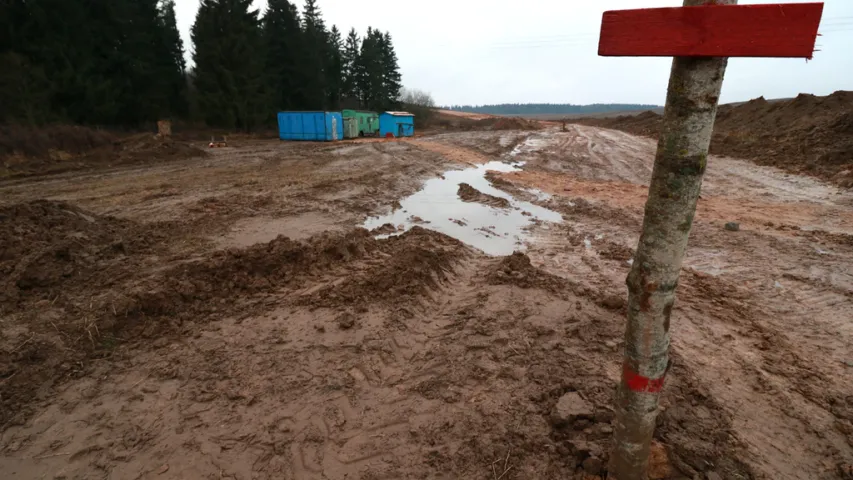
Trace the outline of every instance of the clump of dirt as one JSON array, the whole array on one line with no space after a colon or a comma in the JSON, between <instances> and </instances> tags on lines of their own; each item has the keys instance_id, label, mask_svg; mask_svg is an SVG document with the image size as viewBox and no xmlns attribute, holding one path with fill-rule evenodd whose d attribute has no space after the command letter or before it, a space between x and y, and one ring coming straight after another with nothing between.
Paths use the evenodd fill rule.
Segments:
<instances>
[{"instance_id":1,"label":"clump of dirt","mask_svg":"<svg viewBox=\"0 0 853 480\"><path fill-rule=\"evenodd\" d=\"M394 306L418 300L441 287L453 270L454 265L470 250L459 241L440 233L415 226L404 234L377 241L377 247L385 261L371 264L346 276L343 282L337 285L329 285L305 297L300 303L325 307L354 305L358 306L375 303L384 303Z\"/></svg>"},{"instance_id":2,"label":"clump of dirt","mask_svg":"<svg viewBox=\"0 0 853 480\"><path fill-rule=\"evenodd\" d=\"M621 262L626 262L632 259L634 255L634 250L617 243L607 241L609 242L604 242L597 248L598 252L601 257L609 260L613 260Z\"/></svg>"},{"instance_id":3,"label":"clump of dirt","mask_svg":"<svg viewBox=\"0 0 853 480\"><path fill-rule=\"evenodd\" d=\"M0 271L3 279L0 288L0 310L17 309L19 301L31 298L53 298L69 285L80 286L98 281L95 277L102 277L106 267L134 254L148 252L152 245L163 239L164 234L118 218L99 216L64 202L40 200L33 202L0 207Z\"/></svg>"},{"instance_id":4,"label":"clump of dirt","mask_svg":"<svg viewBox=\"0 0 853 480\"><path fill-rule=\"evenodd\" d=\"M462 200L466 202L479 203L498 208L510 208L511 204L507 199L483 193L466 183L460 183L457 193Z\"/></svg>"},{"instance_id":5,"label":"clump of dirt","mask_svg":"<svg viewBox=\"0 0 853 480\"><path fill-rule=\"evenodd\" d=\"M534 288L540 288L555 293L576 292L579 286L567 279L555 276L533 266L528 256L521 252L516 252L503 258L489 269L486 275L487 283L494 285L514 285L525 289Z\"/></svg>"},{"instance_id":6,"label":"clump of dirt","mask_svg":"<svg viewBox=\"0 0 853 480\"><path fill-rule=\"evenodd\" d=\"M768 101L761 97L742 104L722 105L718 109L710 153L751 159L760 164L778 167L794 173L804 173L835 182L844 187L853 187L853 91L838 91L826 97L802 94L793 99ZM652 112L645 112L635 116L577 119L571 122L622 130L638 135L658 137L662 124L662 116Z\"/></svg>"},{"instance_id":7,"label":"clump of dirt","mask_svg":"<svg viewBox=\"0 0 853 480\"><path fill-rule=\"evenodd\" d=\"M398 231L397 227L390 223L386 223L378 227L374 228L369 232L373 235L386 235L395 233Z\"/></svg>"}]
</instances>

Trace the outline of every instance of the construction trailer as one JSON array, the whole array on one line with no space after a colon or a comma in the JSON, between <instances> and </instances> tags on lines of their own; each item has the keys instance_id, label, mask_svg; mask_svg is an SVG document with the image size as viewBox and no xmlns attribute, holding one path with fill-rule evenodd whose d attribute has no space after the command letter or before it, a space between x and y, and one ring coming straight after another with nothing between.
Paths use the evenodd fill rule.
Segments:
<instances>
[{"instance_id":1,"label":"construction trailer","mask_svg":"<svg viewBox=\"0 0 853 480\"><path fill-rule=\"evenodd\" d=\"M344 138L344 120L340 112L317 111L304 111L292 112L279 112L278 117L279 136L281 140L300 141L336 141Z\"/></svg>"},{"instance_id":2,"label":"construction trailer","mask_svg":"<svg viewBox=\"0 0 853 480\"><path fill-rule=\"evenodd\" d=\"M344 137L349 138L369 136L376 136L379 131L379 115L375 112L346 109L341 112L344 119L345 125L350 125L349 130L345 127Z\"/></svg>"},{"instance_id":3,"label":"construction trailer","mask_svg":"<svg viewBox=\"0 0 853 480\"><path fill-rule=\"evenodd\" d=\"M410 137L414 135L414 117L413 113L394 111L390 111L379 114L379 133L381 137L391 138L400 137Z\"/></svg>"}]
</instances>

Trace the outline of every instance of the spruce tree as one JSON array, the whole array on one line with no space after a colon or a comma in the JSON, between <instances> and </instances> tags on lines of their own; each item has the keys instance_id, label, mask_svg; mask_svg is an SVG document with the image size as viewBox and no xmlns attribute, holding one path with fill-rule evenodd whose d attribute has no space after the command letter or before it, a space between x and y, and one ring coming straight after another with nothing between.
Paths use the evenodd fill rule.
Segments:
<instances>
[{"instance_id":1,"label":"spruce tree","mask_svg":"<svg viewBox=\"0 0 853 480\"><path fill-rule=\"evenodd\" d=\"M399 100L402 86L401 81L401 75L399 72L398 60L392 42L390 33L386 32L385 34L379 36L379 44L382 79L382 89L381 87L383 109L395 109L399 107Z\"/></svg>"},{"instance_id":2,"label":"spruce tree","mask_svg":"<svg viewBox=\"0 0 853 480\"><path fill-rule=\"evenodd\" d=\"M300 64L303 75L307 82L304 85L306 108L313 110L324 110L328 105L327 90L328 80L325 73L326 66L328 62L328 35L319 8L316 4L316 0L306 0L305 9L303 15L303 28L305 43Z\"/></svg>"},{"instance_id":3,"label":"spruce tree","mask_svg":"<svg viewBox=\"0 0 853 480\"><path fill-rule=\"evenodd\" d=\"M188 112L186 72L186 62L184 56L184 46L177 26L175 10L175 0L162 0L159 9L160 28L162 30L165 56L161 57L162 73L166 79L165 86L168 99L167 113L171 116L184 117Z\"/></svg>"},{"instance_id":4,"label":"spruce tree","mask_svg":"<svg viewBox=\"0 0 853 480\"><path fill-rule=\"evenodd\" d=\"M270 106L265 102L264 71L261 31L257 11L250 9L252 0L201 0L195 23L192 28L192 38L195 45L194 59L195 65L193 81L200 115L209 125L246 130L256 128L267 116Z\"/></svg>"},{"instance_id":5,"label":"spruce tree","mask_svg":"<svg viewBox=\"0 0 853 480\"><path fill-rule=\"evenodd\" d=\"M26 36L31 11L23 0L9 0L0 3L0 122L17 122L31 124L44 123L51 118L49 105L51 85L41 67L33 62L25 53L25 46L30 44L31 39Z\"/></svg>"},{"instance_id":6,"label":"spruce tree","mask_svg":"<svg viewBox=\"0 0 853 480\"><path fill-rule=\"evenodd\" d=\"M327 91L327 108L334 110L339 110L341 106L341 101L343 86L343 63L342 54L343 45L340 33L336 26L332 26L326 46L327 52L326 54L327 60L325 68L325 72Z\"/></svg>"},{"instance_id":7,"label":"spruce tree","mask_svg":"<svg viewBox=\"0 0 853 480\"><path fill-rule=\"evenodd\" d=\"M382 35L379 31L368 27L367 34L363 40L358 58L356 62L356 69L357 87L361 95L361 102L363 106L372 110L379 110L383 109L382 92L383 85L382 74L382 56L380 43Z\"/></svg>"},{"instance_id":8,"label":"spruce tree","mask_svg":"<svg viewBox=\"0 0 853 480\"><path fill-rule=\"evenodd\" d=\"M359 54L361 42L354 28L349 31L342 54L342 97L347 100L356 99L358 102L359 95L358 84L356 72L356 64Z\"/></svg>"},{"instance_id":9,"label":"spruce tree","mask_svg":"<svg viewBox=\"0 0 853 480\"><path fill-rule=\"evenodd\" d=\"M125 80L127 62L121 62L126 43L119 19L120 5L103 0L93 0L83 6L62 0L30 0L23 3L27 11L16 32L19 49L18 54L26 59L21 65L37 66L45 73L49 72L50 87L47 101L52 120L69 121L75 123L117 124L121 120L119 114L122 108L119 102L122 81L130 83L130 79Z\"/></svg>"},{"instance_id":10,"label":"spruce tree","mask_svg":"<svg viewBox=\"0 0 853 480\"><path fill-rule=\"evenodd\" d=\"M305 86L310 80L305 75L302 62L304 44L298 11L295 6L287 0L269 0L268 8L263 20L264 43L266 56L265 69L267 76L270 106L272 111L303 109L308 107L305 97Z\"/></svg>"},{"instance_id":11,"label":"spruce tree","mask_svg":"<svg viewBox=\"0 0 853 480\"><path fill-rule=\"evenodd\" d=\"M170 83L181 75L180 68L169 61L169 50L165 25L156 0L89 0L85 2L71 2L63 0L15 0L7 4L14 19L13 52L3 55L1 81L5 91L16 98L7 103L13 111L10 115L27 122L64 121L87 124L120 125L136 125L154 120L170 110Z\"/></svg>"}]
</instances>

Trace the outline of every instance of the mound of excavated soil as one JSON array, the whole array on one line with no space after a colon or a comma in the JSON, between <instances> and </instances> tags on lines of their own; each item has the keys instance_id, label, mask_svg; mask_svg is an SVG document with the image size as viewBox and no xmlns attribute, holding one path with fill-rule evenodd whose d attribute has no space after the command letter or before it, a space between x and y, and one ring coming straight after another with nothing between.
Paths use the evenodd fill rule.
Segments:
<instances>
[{"instance_id":1,"label":"mound of excavated soil","mask_svg":"<svg viewBox=\"0 0 853 480\"><path fill-rule=\"evenodd\" d=\"M567 280L545 272L533 266L528 256L521 252L515 252L511 255L504 257L487 272L486 279L489 284L496 285L514 285L523 288L539 288L553 292L564 292L575 291L577 286Z\"/></svg>"},{"instance_id":2,"label":"mound of excavated soil","mask_svg":"<svg viewBox=\"0 0 853 480\"><path fill-rule=\"evenodd\" d=\"M390 255L393 261L381 263L356 272L338 285L329 285L304 297L302 303L314 306L362 306L367 304L380 303L393 307L419 299L438 289L452 271L454 264L469 250L462 243L441 233L416 226L403 234L378 241L379 249L383 255Z\"/></svg>"},{"instance_id":3,"label":"mound of excavated soil","mask_svg":"<svg viewBox=\"0 0 853 480\"><path fill-rule=\"evenodd\" d=\"M110 144L116 140L114 135L105 131L80 126L58 125L36 128L11 125L1 125L0 130L0 160L7 168L19 162L29 159L47 158L60 161L69 156L82 154L95 148Z\"/></svg>"},{"instance_id":4,"label":"mound of excavated soil","mask_svg":"<svg viewBox=\"0 0 853 480\"><path fill-rule=\"evenodd\" d=\"M93 282L95 277L103 274L102 269L108 264L135 253L147 251L151 244L163 238L155 231L149 231L125 220L96 215L64 202L40 200L0 208L0 275L2 279L0 286L0 310L15 309L19 300L52 298L59 294L66 285L72 284L78 286Z\"/></svg>"},{"instance_id":5,"label":"mound of excavated soil","mask_svg":"<svg viewBox=\"0 0 853 480\"><path fill-rule=\"evenodd\" d=\"M141 284L126 304L126 313L159 316L167 315L179 317L213 313L237 304L243 296L298 285L298 280L334 272L347 278L299 294L298 303L313 306L355 305L383 302L395 305L413 301L439 287L454 263L467 249L459 241L417 226L402 235L376 240L368 230L358 229L347 232L324 233L299 243L283 236L265 244L259 244L243 249L216 252L211 259L176 267L163 278Z\"/></svg>"},{"instance_id":6,"label":"mound of excavated soil","mask_svg":"<svg viewBox=\"0 0 853 480\"><path fill-rule=\"evenodd\" d=\"M95 157L102 155L107 156L111 153L116 156L118 162L157 161L189 158L207 155L206 151L182 141L169 137L163 137L146 133L129 137L118 142L112 143L112 151L92 152Z\"/></svg>"},{"instance_id":7,"label":"mound of excavated soil","mask_svg":"<svg viewBox=\"0 0 853 480\"><path fill-rule=\"evenodd\" d=\"M543 127L539 122L517 117L477 116L467 117L463 116L439 114L436 118L433 123L438 126L448 130L469 131L492 131L515 130L530 131L539 130Z\"/></svg>"},{"instance_id":8,"label":"mound of excavated soil","mask_svg":"<svg viewBox=\"0 0 853 480\"><path fill-rule=\"evenodd\" d=\"M466 202L471 202L480 203L498 208L510 208L511 204L507 199L483 193L466 183L460 183L457 193L462 200Z\"/></svg>"},{"instance_id":9,"label":"mound of excavated soil","mask_svg":"<svg viewBox=\"0 0 853 480\"><path fill-rule=\"evenodd\" d=\"M478 121L480 124L490 127L489 130L525 130L527 131L538 130L542 128L540 123L538 122L516 117L498 117Z\"/></svg>"},{"instance_id":10,"label":"mound of excavated soil","mask_svg":"<svg viewBox=\"0 0 853 480\"><path fill-rule=\"evenodd\" d=\"M93 167L150 162L156 162L189 158L206 155L207 151L170 137L162 137L146 133L119 139L112 133L79 126L54 126L41 129L34 129L18 127L1 127L0 132L0 176L24 176L84 169Z\"/></svg>"},{"instance_id":11,"label":"mound of excavated soil","mask_svg":"<svg viewBox=\"0 0 853 480\"><path fill-rule=\"evenodd\" d=\"M853 91L839 91L824 97L802 94L791 100L768 101L761 97L739 105L721 105L718 110L710 153L751 159L760 164L778 167L794 173L806 173L835 182L844 187L853 187ZM651 111L634 116L582 119L571 122L622 130L639 135L657 137L662 124L662 117Z\"/></svg>"}]
</instances>

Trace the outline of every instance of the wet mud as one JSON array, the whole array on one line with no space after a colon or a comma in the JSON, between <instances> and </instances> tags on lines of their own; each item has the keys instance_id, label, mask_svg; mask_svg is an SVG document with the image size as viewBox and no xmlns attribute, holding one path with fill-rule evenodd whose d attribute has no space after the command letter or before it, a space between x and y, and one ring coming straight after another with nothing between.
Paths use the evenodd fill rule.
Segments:
<instances>
[{"instance_id":1,"label":"wet mud","mask_svg":"<svg viewBox=\"0 0 853 480\"><path fill-rule=\"evenodd\" d=\"M355 478L606 479L614 386L619 378L627 295L624 283L638 238L655 146L652 140L586 126L541 129L466 131L400 141L370 139L339 144L295 144L247 139L203 156L0 181L0 310L0 471L11 478L245 478L350 479ZM845 479L853 463L853 323L853 243L853 197L832 185L737 159L711 156L672 315L672 359L652 449L651 479ZM728 222L740 223L739 232L724 229Z\"/></svg>"}]
</instances>

